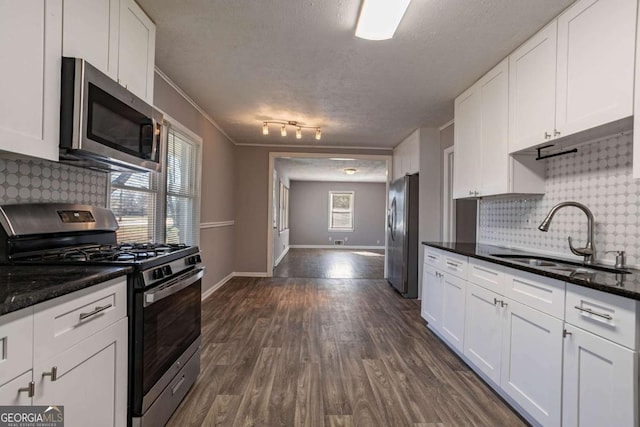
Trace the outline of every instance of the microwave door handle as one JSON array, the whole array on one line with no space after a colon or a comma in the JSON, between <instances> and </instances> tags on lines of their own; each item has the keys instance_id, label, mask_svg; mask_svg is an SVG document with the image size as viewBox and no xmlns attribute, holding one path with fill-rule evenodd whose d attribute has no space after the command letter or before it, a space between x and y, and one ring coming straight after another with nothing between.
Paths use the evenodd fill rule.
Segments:
<instances>
[{"instance_id":1,"label":"microwave door handle","mask_svg":"<svg viewBox=\"0 0 640 427\"><path fill-rule=\"evenodd\" d=\"M202 278L207 267L200 267L194 270L193 270L188 273L173 280L165 285L161 285L160 287L144 293L143 307L147 307L184 289Z\"/></svg>"}]
</instances>

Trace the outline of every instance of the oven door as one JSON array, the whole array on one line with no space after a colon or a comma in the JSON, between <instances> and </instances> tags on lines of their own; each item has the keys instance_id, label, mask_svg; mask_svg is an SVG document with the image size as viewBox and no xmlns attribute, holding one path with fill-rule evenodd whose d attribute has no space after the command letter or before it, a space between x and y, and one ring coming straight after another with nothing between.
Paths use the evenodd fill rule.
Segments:
<instances>
[{"instance_id":1,"label":"oven door","mask_svg":"<svg viewBox=\"0 0 640 427\"><path fill-rule=\"evenodd\" d=\"M177 371L197 348L201 331L201 279L205 272L205 267L198 267L180 276L145 291L136 292L135 297L133 351L133 408L134 415L141 415L161 393ZM174 364L178 364L177 369L172 369Z\"/></svg>"}]
</instances>

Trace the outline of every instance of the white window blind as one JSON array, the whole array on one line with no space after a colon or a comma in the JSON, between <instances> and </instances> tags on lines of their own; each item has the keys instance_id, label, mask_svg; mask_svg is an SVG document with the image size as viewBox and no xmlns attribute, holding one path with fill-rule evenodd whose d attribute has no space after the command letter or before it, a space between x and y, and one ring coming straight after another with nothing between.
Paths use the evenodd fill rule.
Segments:
<instances>
[{"instance_id":1,"label":"white window blind","mask_svg":"<svg viewBox=\"0 0 640 427\"><path fill-rule=\"evenodd\" d=\"M168 134L166 173L166 243L185 243L189 245L196 245L199 229L198 198L200 193L199 186L199 168L200 145L187 136L170 126Z\"/></svg>"},{"instance_id":2,"label":"white window blind","mask_svg":"<svg viewBox=\"0 0 640 427\"><path fill-rule=\"evenodd\" d=\"M112 172L110 176L111 181L110 207L116 216L119 226L117 237L119 242L147 242L156 241L157 230L156 226L157 220L157 213L159 173Z\"/></svg>"},{"instance_id":3,"label":"white window blind","mask_svg":"<svg viewBox=\"0 0 640 427\"><path fill-rule=\"evenodd\" d=\"M354 227L354 191L329 191L329 231L353 231Z\"/></svg>"}]
</instances>

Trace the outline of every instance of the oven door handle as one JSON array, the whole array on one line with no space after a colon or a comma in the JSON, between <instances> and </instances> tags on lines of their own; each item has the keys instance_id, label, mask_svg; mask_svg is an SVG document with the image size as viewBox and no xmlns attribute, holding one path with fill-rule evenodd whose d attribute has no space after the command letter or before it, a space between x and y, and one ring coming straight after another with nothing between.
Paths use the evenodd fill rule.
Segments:
<instances>
[{"instance_id":1,"label":"oven door handle","mask_svg":"<svg viewBox=\"0 0 640 427\"><path fill-rule=\"evenodd\" d=\"M144 293L144 298L143 307L149 306L161 300L174 294L191 285L202 278L207 267L199 267L165 284Z\"/></svg>"}]
</instances>

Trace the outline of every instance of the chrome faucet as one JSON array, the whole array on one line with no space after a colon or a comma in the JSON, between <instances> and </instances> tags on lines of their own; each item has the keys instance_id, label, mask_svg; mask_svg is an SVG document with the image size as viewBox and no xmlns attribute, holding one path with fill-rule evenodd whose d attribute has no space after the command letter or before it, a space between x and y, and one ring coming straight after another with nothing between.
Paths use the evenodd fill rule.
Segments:
<instances>
[{"instance_id":1,"label":"chrome faucet","mask_svg":"<svg viewBox=\"0 0 640 427\"><path fill-rule=\"evenodd\" d=\"M538 227L539 231L547 232L552 219L558 210L564 207L575 207L583 211L586 215L588 220L587 241L585 247L581 248L576 248L572 245L572 241L571 237L568 237L568 241L570 249L573 254L583 256L584 258L584 264L594 264L596 256L596 251L594 243L594 218L592 212L584 205L580 203L572 201L568 201L559 203L552 208L546 217Z\"/></svg>"}]
</instances>

